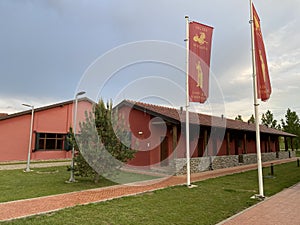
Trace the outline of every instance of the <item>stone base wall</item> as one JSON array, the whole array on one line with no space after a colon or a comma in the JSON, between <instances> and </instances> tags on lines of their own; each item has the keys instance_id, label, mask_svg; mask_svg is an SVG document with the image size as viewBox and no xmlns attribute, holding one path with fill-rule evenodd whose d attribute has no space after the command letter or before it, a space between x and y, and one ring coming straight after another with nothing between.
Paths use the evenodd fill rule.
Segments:
<instances>
[{"instance_id":1,"label":"stone base wall","mask_svg":"<svg viewBox=\"0 0 300 225\"><path fill-rule=\"evenodd\" d=\"M190 164L191 166L191 173L196 173L205 171L210 170L225 168L241 165L253 164L257 163L257 158L256 154L246 154L242 155L238 155L220 156L202 157L196 158L191 158ZM263 162L282 159L291 158L296 156L296 151L281 151L279 152L262 153L262 160ZM186 158L180 158L174 160L173 168L175 169L175 175L181 175L186 174Z\"/></svg>"}]
</instances>

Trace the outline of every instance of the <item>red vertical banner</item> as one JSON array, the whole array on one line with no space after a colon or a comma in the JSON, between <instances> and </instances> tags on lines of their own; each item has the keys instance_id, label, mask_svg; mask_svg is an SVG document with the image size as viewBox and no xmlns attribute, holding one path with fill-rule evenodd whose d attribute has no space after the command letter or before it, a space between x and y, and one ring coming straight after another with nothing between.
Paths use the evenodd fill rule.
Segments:
<instances>
[{"instance_id":1,"label":"red vertical banner","mask_svg":"<svg viewBox=\"0 0 300 225\"><path fill-rule=\"evenodd\" d=\"M213 28L212 27L195 22L190 22L189 25L189 75L188 79L189 83L189 98L190 102L198 102L203 103L207 100L209 93L209 79L210 63L211 49Z\"/></svg>"},{"instance_id":2,"label":"red vertical banner","mask_svg":"<svg viewBox=\"0 0 300 225\"><path fill-rule=\"evenodd\" d=\"M261 30L260 23L260 19L257 13L253 4L252 3L253 11L253 21L254 37L254 41L256 69L257 94L259 99L260 98L263 102L264 101L268 100L270 96L272 91L271 89L271 85L269 75L268 67L265 49L264 43Z\"/></svg>"}]
</instances>

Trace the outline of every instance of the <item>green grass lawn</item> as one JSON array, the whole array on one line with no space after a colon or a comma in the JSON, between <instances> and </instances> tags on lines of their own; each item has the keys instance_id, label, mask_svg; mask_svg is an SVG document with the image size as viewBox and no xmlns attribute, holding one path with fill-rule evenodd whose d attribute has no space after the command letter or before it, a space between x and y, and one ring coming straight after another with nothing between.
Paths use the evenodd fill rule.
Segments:
<instances>
[{"instance_id":1,"label":"green grass lawn","mask_svg":"<svg viewBox=\"0 0 300 225\"><path fill-rule=\"evenodd\" d=\"M95 224L104 225L129 224L157 225L174 224L178 225L201 224L215 224L258 202L258 200L249 199L257 192L257 170L240 173L207 180L195 183L199 186L190 190L185 186L179 186L168 188L134 196L120 198L100 203L74 207L44 215L21 219L3 223L3 224L47 225L53 224L61 225L86 224L91 225ZM270 196L280 191L285 188L292 186L300 181L300 169L295 162L274 166L275 178L265 178L270 172L270 168L264 168L264 181L265 195Z\"/></svg>"},{"instance_id":2,"label":"green grass lawn","mask_svg":"<svg viewBox=\"0 0 300 225\"><path fill-rule=\"evenodd\" d=\"M61 167L38 168L34 168L32 172L26 173L21 170L4 170L0 171L0 202L4 202L37 197L50 195L70 192L82 190L87 189L97 188L106 186L115 185L115 183L106 179L102 178L97 185L88 178L81 178L75 177L78 182L74 183L68 183L64 182L70 178L70 172L68 171L66 166L59 166ZM145 175L122 172L121 171L119 175L125 183L125 181L130 182L146 180L156 178L154 177Z\"/></svg>"},{"instance_id":3,"label":"green grass lawn","mask_svg":"<svg viewBox=\"0 0 300 225\"><path fill-rule=\"evenodd\" d=\"M70 162L71 164L71 160L69 159L63 159L59 160L39 160L35 161L33 160L29 163L32 164L50 163L63 162ZM27 161L18 161L16 162L0 162L0 165L13 165L24 164L25 169L26 167L26 165Z\"/></svg>"}]
</instances>

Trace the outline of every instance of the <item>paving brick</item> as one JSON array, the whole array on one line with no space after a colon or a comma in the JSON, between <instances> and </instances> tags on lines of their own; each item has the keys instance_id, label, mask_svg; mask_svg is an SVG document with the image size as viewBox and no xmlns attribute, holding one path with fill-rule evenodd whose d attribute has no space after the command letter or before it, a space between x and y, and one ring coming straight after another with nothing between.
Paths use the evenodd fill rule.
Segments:
<instances>
[{"instance_id":1,"label":"paving brick","mask_svg":"<svg viewBox=\"0 0 300 225\"><path fill-rule=\"evenodd\" d=\"M290 188L286 189L281 192L246 210L219 224L226 225L254 225L252 224L261 225L300 225L300 182L298 184Z\"/></svg>"}]
</instances>

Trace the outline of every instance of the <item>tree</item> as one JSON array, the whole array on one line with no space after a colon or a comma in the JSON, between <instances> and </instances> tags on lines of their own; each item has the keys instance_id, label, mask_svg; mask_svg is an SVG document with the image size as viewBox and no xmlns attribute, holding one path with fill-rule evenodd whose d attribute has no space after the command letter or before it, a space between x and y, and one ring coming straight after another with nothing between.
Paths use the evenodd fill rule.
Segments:
<instances>
[{"instance_id":1,"label":"tree","mask_svg":"<svg viewBox=\"0 0 300 225\"><path fill-rule=\"evenodd\" d=\"M266 127L274 128L278 128L277 122L278 121L274 119L273 113L269 110L266 110L268 111L264 114L262 114L262 119L261 117L262 124L268 126Z\"/></svg>"},{"instance_id":2,"label":"tree","mask_svg":"<svg viewBox=\"0 0 300 225\"><path fill-rule=\"evenodd\" d=\"M254 124L255 123L255 119L253 114L252 114L248 121L248 123L250 123Z\"/></svg>"},{"instance_id":3,"label":"tree","mask_svg":"<svg viewBox=\"0 0 300 225\"><path fill-rule=\"evenodd\" d=\"M278 123L276 127L277 130L282 130L281 124Z\"/></svg>"},{"instance_id":4,"label":"tree","mask_svg":"<svg viewBox=\"0 0 300 225\"><path fill-rule=\"evenodd\" d=\"M243 121L242 117L243 116L239 115L234 119L236 120Z\"/></svg>"},{"instance_id":5,"label":"tree","mask_svg":"<svg viewBox=\"0 0 300 225\"><path fill-rule=\"evenodd\" d=\"M296 112L294 110L293 112L288 108L287 112L285 116L285 122L282 118L281 122L282 124L282 129L286 132L294 134L298 136L297 138L294 138L293 145L296 149L298 149L300 145L300 121L298 116ZM290 143L289 142L289 147L292 147Z\"/></svg>"},{"instance_id":6,"label":"tree","mask_svg":"<svg viewBox=\"0 0 300 225\"><path fill-rule=\"evenodd\" d=\"M76 165L75 169L76 171L76 175L86 177L93 177L94 181L98 182L100 178L100 175L106 174L112 174L118 170L122 166L122 162L126 162L134 157L135 151L130 148L131 144L131 134L126 127L124 121L119 118L118 110L113 110L111 102L104 103L101 99L98 104L95 104L94 113L86 113L86 120L80 124L80 133L76 139L79 149L79 151L75 159Z\"/></svg>"}]
</instances>

